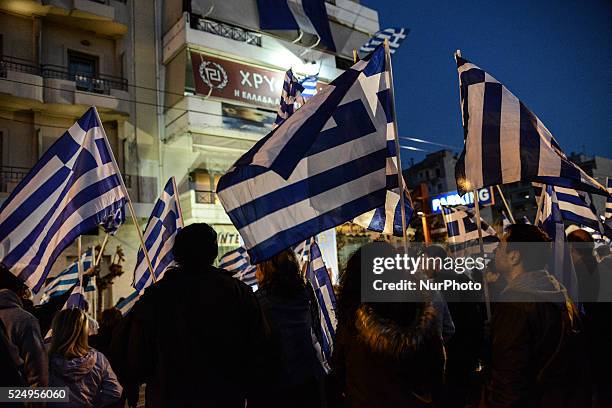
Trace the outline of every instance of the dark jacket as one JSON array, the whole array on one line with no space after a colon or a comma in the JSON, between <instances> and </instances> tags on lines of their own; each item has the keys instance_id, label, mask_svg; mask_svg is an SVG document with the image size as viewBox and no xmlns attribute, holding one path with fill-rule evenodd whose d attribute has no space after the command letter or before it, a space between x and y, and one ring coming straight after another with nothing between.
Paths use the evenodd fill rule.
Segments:
<instances>
[{"instance_id":1,"label":"dark jacket","mask_svg":"<svg viewBox=\"0 0 612 408\"><path fill-rule=\"evenodd\" d=\"M164 278L148 288L118 328L112 343L113 356L111 360L123 384L146 383L146 398L147 406L243 407L243 401L265 376L264 372L259 372L265 361L268 340L266 328L258 301L249 286L231 277L224 271L211 266L204 266L198 270L172 269L166 272Z\"/></svg>"},{"instance_id":2,"label":"dark jacket","mask_svg":"<svg viewBox=\"0 0 612 408\"><path fill-rule=\"evenodd\" d=\"M37 319L32 315L23 309L21 301L17 295L13 291L6 289L0 289L0 319L4 326L11 350L10 352L13 360L20 368L24 378L30 386L44 387L48 385L48 363L47 356Z\"/></svg>"},{"instance_id":3,"label":"dark jacket","mask_svg":"<svg viewBox=\"0 0 612 408\"><path fill-rule=\"evenodd\" d=\"M66 407L81 407L85 406L100 407L106 406L120 399L122 388L108 361L104 355L95 349L90 349L89 353L83 357L67 359L56 356L50 358L50 377L49 386L54 387L68 387L69 402L57 403L57 406Z\"/></svg>"},{"instance_id":4,"label":"dark jacket","mask_svg":"<svg viewBox=\"0 0 612 408\"><path fill-rule=\"evenodd\" d=\"M314 329L311 314L311 303L306 287L298 288L292 293L284 293L283 289L265 286L259 288L256 294L271 329L272 338L273 360L272 374L264 386L266 392L258 406L270 407L274 406L285 407L289 406L315 408L320 405L320 384L323 374L323 370L313 345Z\"/></svg>"},{"instance_id":5,"label":"dark jacket","mask_svg":"<svg viewBox=\"0 0 612 408\"><path fill-rule=\"evenodd\" d=\"M419 310L412 324L408 326L402 326L379 315L367 304L362 304L356 312L354 325L349 322L339 322L333 360L333 373L335 390L332 405L355 408L400 407L432 407L432 391L442 382L444 362L444 349L436 325L435 308L429 302L422 306L418 306Z\"/></svg>"},{"instance_id":6,"label":"dark jacket","mask_svg":"<svg viewBox=\"0 0 612 408\"><path fill-rule=\"evenodd\" d=\"M495 305L491 326L492 346L489 406L493 408L500 407L580 407L589 406L589 394L585 384L588 380L588 366L583 335L580 331L580 323L564 288L545 270L523 273L510 282L500 295L500 303Z\"/></svg>"}]
</instances>

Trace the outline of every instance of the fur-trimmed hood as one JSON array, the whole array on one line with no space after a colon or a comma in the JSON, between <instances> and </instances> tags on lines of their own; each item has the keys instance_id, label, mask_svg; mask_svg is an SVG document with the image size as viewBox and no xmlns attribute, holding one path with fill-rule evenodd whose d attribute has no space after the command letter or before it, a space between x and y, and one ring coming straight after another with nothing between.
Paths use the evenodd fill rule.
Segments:
<instances>
[{"instance_id":1,"label":"fur-trimmed hood","mask_svg":"<svg viewBox=\"0 0 612 408\"><path fill-rule=\"evenodd\" d=\"M390 319L380 316L368 304L363 304L357 309L355 327L359 338L373 353L392 358L406 358L418 351L421 344L436 333L435 321L436 317L436 312L431 302L426 302L420 306L419 311L411 325L401 325Z\"/></svg>"}]
</instances>

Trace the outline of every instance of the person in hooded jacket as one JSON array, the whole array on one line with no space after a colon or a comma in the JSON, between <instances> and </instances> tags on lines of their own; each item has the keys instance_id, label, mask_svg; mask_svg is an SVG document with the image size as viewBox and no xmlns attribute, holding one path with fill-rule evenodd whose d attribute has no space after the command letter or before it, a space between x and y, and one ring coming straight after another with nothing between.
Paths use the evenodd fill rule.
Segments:
<instances>
[{"instance_id":1,"label":"person in hooded jacket","mask_svg":"<svg viewBox=\"0 0 612 408\"><path fill-rule=\"evenodd\" d=\"M489 387L488 408L509 407L524 408L565 407L590 407L589 372L585 341L576 307L568 296L565 288L545 269L550 253L550 239L544 231L533 225L515 224L510 226L495 252L495 270L505 278L506 286L500 293L494 308L491 325L491 379Z\"/></svg>"},{"instance_id":2,"label":"person in hooded jacket","mask_svg":"<svg viewBox=\"0 0 612 408\"><path fill-rule=\"evenodd\" d=\"M54 319L52 325L53 335L49 351L49 387L68 387L68 402L58 402L56 406L69 407L81 407L85 406L102 407L112 404L120 399L122 392L122 388L107 359L101 352L89 347L88 342L89 329L87 316L79 308L61 310Z\"/></svg>"},{"instance_id":3,"label":"person in hooded jacket","mask_svg":"<svg viewBox=\"0 0 612 408\"><path fill-rule=\"evenodd\" d=\"M361 303L361 273L369 273L361 270L361 259L366 249L362 247L352 254L340 279L340 287L338 299L338 323L333 354L332 374L328 386L330 390L328 401L331 407L363 408L392 407L432 407L434 403L434 394L443 381L444 365L444 348L436 319L436 312L427 294L423 294L423 302L405 302ZM378 247L377 256L395 257L396 251L390 246Z\"/></svg>"},{"instance_id":4,"label":"person in hooded jacket","mask_svg":"<svg viewBox=\"0 0 612 408\"><path fill-rule=\"evenodd\" d=\"M20 383L4 383L3 386L19 386L46 387L48 383L48 361L38 321L32 314L25 310L21 299L27 288L23 283L2 265L0 263L0 324L2 324L2 338L3 348L7 351L4 357L13 364L0 366L3 375L12 368L12 378L21 378ZM9 377L5 381L13 381Z\"/></svg>"},{"instance_id":5,"label":"person in hooded jacket","mask_svg":"<svg viewBox=\"0 0 612 408\"><path fill-rule=\"evenodd\" d=\"M312 303L316 302L300 274L300 269L293 251L286 250L257 265L256 277L258 281L258 289L256 295L271 329L272 339L272 348L277 351L275 361L276 369L272 371L273 375L265 384L266 391L258 401L249 401L249 405L268 408L278 407L315 408L321 406L321 383L323 376L323 369L317 357L313 341L314 329L311 314Z\"/></svg>"}]
</instances>

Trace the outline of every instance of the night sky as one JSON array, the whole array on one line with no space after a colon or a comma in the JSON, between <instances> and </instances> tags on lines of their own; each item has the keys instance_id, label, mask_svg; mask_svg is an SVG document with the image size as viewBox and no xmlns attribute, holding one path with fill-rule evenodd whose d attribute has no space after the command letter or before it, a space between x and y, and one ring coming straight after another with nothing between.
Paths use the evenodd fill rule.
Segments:
<instances>
[{"instance_id":1,"label":"night sky","mask_svg":"<svg viewBox=\"0 0 612 408\"><path fill-rule=\"evenodd\" d=\"M361 0L362 4L378 10L381 27L406 27L412 30L393 59L395 90L400 135L461 147L463 137L460 118L458 78L452 52L460 48L463 56L489 73L502 83L535 113L556 138L566 153L576 151L612 157L612 1L542 1L516 0L500 2L473 0L451 1L385 1ZM402 149L403 161L422 159L425 154ZM438 146L402 141L402 144L436 151Z\"/></svg>"}]
</instances>

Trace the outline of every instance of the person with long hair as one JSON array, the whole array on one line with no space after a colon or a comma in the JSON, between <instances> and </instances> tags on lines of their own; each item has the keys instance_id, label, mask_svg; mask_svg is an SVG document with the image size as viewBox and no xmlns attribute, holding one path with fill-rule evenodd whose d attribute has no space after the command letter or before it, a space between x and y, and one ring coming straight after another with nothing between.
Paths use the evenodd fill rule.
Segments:
<instances>
[{"instance_id":1,"label":"person with long hair","mask_svg":"<svg viewBox=\"0 0 612 408\"><path fill-rule=\"evenodd\" d=\"M436 319L436 311L426 293L420 301L410 302L361 302L361 275L372 272L362 270L362 259L367 253L367 246L359 249L351 255L340 277L340 288L338 296L338 321L332 367L332 375L329 382L329 407L369 408L384 407L433 407L435 393L442 383L445 363L444 348ZM377 256L395 257L397 253L391 245L369 244L379 246L376 251Z\"/></svg>"},{"instance_id":2,"label":"person with long hair","mask_svg":"<svg viewBox=\"0 0 612 408\"><path fill-rule=\"evenodd\" d=\"M64 407L80 407L85 406L102 407L113 403L121 398L122 388L107 359L102 353L90 347L88 343L89 326L87 316L79 308L61 310L55 317L52 324L52 331L53 335L49 351L49 387L68 387L69 403L57 403Z\"/></svg>"},{"instance_id":3,"label":"person with long hair","mask_svg":"<svg viewBox=\"0 0 612 408\"><path fill-rule=\"evenodd\" d=\"M312 310L317 307L312 289L307 285L301 275L297 259L292 251L286 250L257 265L256 276L259 288L256 294L272 332L273 349L277 358L275 366L271 370L271 379L262 391L261 399L249 402L249 406L272 408L277 407L301 407L315 408L321 406L321 385L324 373L317 356L313 340L315 333Z\"/></svg>"}]
</instances>

